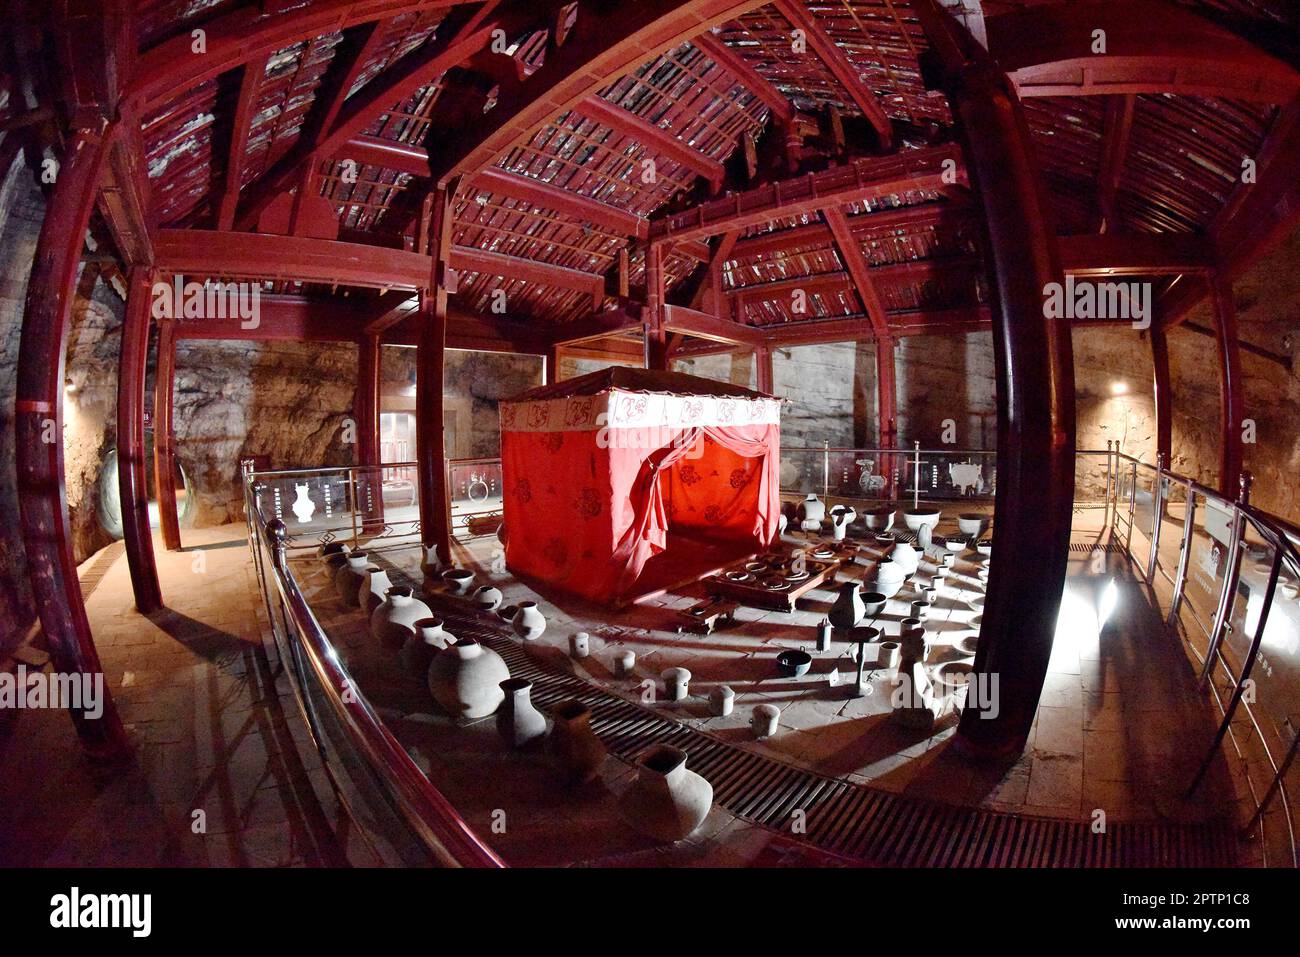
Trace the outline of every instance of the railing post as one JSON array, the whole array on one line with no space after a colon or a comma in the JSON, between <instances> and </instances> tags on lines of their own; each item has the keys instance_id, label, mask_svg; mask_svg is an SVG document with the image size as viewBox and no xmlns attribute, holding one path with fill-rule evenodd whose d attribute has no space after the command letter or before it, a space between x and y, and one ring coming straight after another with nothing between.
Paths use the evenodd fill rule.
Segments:
<instances>
[{"instance_id":1,"label":"railing post","mask_svg":"<svg viewBox=\"0 0 1300 957\"><path fill-rule=\"evenodd\" d=\"M287 569L287 528L281 519L275 518L266 524L266 532L272 556L273 565L278 573L284 574Z\"/></svg>"},{"instance_id":2,"label":"railing post","mask_svg":"<svg viewBox=\"0 0 1300 957\"><path fill-rule=\"evenodd\" d=\"M1194 534L1196 503L1195 494L1190 482L1186 482L1185 509L1183 534L1177 571L1175 578L1170 610L1166 624L1173 627L1177 621L1180 607L1184 592Z\"/></svg>"},{"instance_id":3,"label":"railing post","mask_svg":"<svg viewBox=\"0 0 1300 957\"><path fill-rule=\"evenodd\" d=\"M1132 553L1132 534L1134 525L1136 506L1137 468L1137 463L1134 459L1130 464L1129 506L1128 513L1128 527L1126 539L1126 551L1131 559Z\"/></svg>"},{"instance_id":4,"label":"railing post","mask_svg":"<svg viewBox=\"0 0 1300 957\"><path fill-rule=\"evenodd\" d=\"M824 439L823 446L823 502L829 498L829 441Z\"/></svg>"},{"instance_id":5,"label":"railing post","mask_svg":"<svg viewBox=\"0 0 1300 957\"><path fill-rule=\"evenodd\" d=\"M1105 466L1106 472L1106 486L1104 498L1103 528L1107 526L1111 521L1112 469L1112 461L1111 454L1112 440L1107 440L1106 462Z\"/></svg>"},{"instance_id":6,"label":"railing post","mask_svg":"<svg viewBox=\"0 0 1300 957\"><path fill-rule=\"evenodd\" d=\"M1218 604L1200 680L1202 688L1208 683L1212 675L1217 654L1226 632L1231 626L1229 621L1240 576L1241 556L1240 558L1244 521L1242 507L1249 504L1249 495L1252 478L1249 472L1242 471L1239 478L1239 499L1232 512L1232 525L1226 557L1225 578Z\"/></svg>"},{"instance_id":7,"label":"railing post","mask_svg":"<svg viewBox=\"0 0 1300 957\"><path fill-rule=\"evenodd\" d=\"M1146 571L1146 581L1149 586L1153 586L1158 559L1158 551L1165 507L1164 500L1165 487L1164 474L1164 454L1158 451L1156 459L1155 485L1153 491L1153 527L1151 536L1150 549Z\"/></svg>"},{"instance_id":8,"label":"railing post","mask_svg":"<svg viewBox=\"0 0 1300 957\"><path fill-rule=\"evenodd\" d=\"M919 495L921 480L921 476L920 469L921 465L920 452L920 444L919 440L914 440L914 467L913 496L914 500L913 505L914 509L919 509Z\"/></svg>"}]
</instances>

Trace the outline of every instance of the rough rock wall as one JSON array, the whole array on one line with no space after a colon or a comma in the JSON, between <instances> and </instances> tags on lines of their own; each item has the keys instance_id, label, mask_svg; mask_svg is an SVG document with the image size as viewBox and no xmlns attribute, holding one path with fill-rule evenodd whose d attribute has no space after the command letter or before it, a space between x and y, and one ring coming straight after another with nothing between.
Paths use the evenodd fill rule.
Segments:
<instances>
[{"instance_id":1,"label":"rough rock wall","mask_svg":"<svg viewBox=\"0 0 1300 957\"><path fill-rule=\"evenodd\" d=\"M1233 283L1240 338L1291 362L1291 366L1242 350L1241 361L1245 384L1244 416L1255 425L1255 442L1244 444L1243 466L1255 475L1251 502L1293 522L1300 522L1300 484L1296 477L1300 468L1300 371L1294 367L1300 330L1300 236L1299 231ZM1174 398L1173 441L1175 470L1216 487L1219 468L1219 393L1217 355L1213 338L1180 326L1168 337ZM1209 304L1204 302L1188 315L1187 322L1209 329L1215 324Z\"/></svg>"},{"instance_id":2,"label":"rough rock wall","mask_svg":"<svg viewBox=\"0 0 1300 957\"><path fill-rule=\"evenodd\" d=\"M66 489L74 557L79 562L112 540L98 522L97 512L103 459L115 443L117 366L123 308L122 299L100 278L97 268L88 267L80 275L67 342L63 415ZM16 374L27 286L46 204L34 178L19 157L8 170L0 171L0 653L10 650L22 640L35 616L28 584L17 497L14 437L14 410Z\"/></svg>"},{"instance_id":3,"label":"rough rock wall","mask_svg":"<svg viewBox=\"0 0 1300 957\"><path fill-rule=\"evenodd\" d=\"M899 340L896 354L899 445L906 447L917 441L925 448L942 448L946 421L952 419L956 431L954 446L961 449L996 449L996 400L992 332L962 334L911 336Z\"/></svg>"},{"instance_id":4,"label":"rough rock wall","mask_svg":"<svg viewBox=\"0 0 1300 957\"><path fill-rule=\"evenodd\" d=\"M1118 443L1120 451L1133 455L1145 462L1154 463L1156 452L1156 427L1150 345L1147 336L1130 328L1116 327L1087 329L1075 327L1072 331L1074 358L1076 403L1076 447L1081 450L1105 449L1107 441ZM1105 456L1080 456L1076 468L1076 496L1087 501L1099 500L1106 494Z\"/></svg>"}]
</instances>

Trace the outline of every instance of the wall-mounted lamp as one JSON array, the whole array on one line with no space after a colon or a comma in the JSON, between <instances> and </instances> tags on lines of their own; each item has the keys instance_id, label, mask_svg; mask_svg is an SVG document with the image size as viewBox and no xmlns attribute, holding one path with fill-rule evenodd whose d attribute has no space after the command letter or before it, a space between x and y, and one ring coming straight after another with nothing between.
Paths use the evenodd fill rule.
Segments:
<instances>
[{"instance_id":1,"label":"wall-mounted lamp","mask_svg":"<svg viewBox=\"0 0 1300 957\"><path fill-rule=\"evenodd\" d=\"M1127 394L1128 390L1127 383L1116 380L1111 383L1110 389L1112 396L1119 396Z\"/></svg>"}]
</instances>

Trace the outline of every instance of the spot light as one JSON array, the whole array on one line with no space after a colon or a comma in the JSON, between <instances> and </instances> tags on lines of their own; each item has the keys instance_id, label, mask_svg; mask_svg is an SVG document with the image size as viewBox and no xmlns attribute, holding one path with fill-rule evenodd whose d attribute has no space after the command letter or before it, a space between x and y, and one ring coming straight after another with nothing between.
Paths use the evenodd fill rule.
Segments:
<instances>
[{"instance_id":1,"label":"spot light","mask_svg":"<svg viewBox=\"0 0 1300 957\"><path fill-rule=\"evenodd\" d=\"M1119 591L1113 578L1107 582L1099 597L1097 610L1098 630L1102 630L1106 627L1111 615L1119 603Z\"/></svg>"},{"instance_id":2,"label":"spot light","mask_svg":"<svg viewBox=\"0 0 1300 957\"><path fill-rule=\"evenodd\" d=\"M1128 389L1127 383L1117 380L1111 383L1110 388L1111 394L1115 396L1127 395Z\"/></svg>"}]
</instances>

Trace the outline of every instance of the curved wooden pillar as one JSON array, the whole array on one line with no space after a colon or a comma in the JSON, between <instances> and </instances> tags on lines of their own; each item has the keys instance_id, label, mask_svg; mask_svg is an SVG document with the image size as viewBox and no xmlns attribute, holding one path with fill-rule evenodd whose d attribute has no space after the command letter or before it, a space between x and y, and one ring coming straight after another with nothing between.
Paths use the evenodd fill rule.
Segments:
<instances>
[{"instance_id":1,"label":"curved wooden pillar","mask_svg":"<svg viewBox=\"0 0 1300 957\"><path fill-rule=\"evenodd\" d=\"M148 271L138 268L131 271L125 319L121 335L117 403L117 466L124 544L137 610L145 615L157 610L162 604L149 519L144 432L144 412L149 335L152 276Z\"/></svg>"},{"instance_id":2,"label":"curved wooden pillar","mask_svg":"<svg viewBox=\"0 0 1300 957\"><path fill-rule=\"evenodd\" d=\"M369 334L358 340L358 373L354 404L354 415L357 429L356 464L365 470L359 475L367 496L363 504L363 527L368 533L382 530L384 523L380 445L380 406L381 346L378 334Z\"/></svg>"},{"instance_id":3,"label":"curved wooden pillar","mask_svg":"<svg viewBox=\"0 0 1300 957\"><path fill-rule=\"evenodd\" d=\"M1212 281L1212 299L1218 348L1220 391L1220 452L1219 491L1230 500L1236 500L1243 463L1242 431L1244 415L1244 381L1241 367L1236 314L1231 283L1217 274Z\"/></svg>"},{"instance_id":4,"label":"curved wooden pillar","mask_svg":"<svg viewBox=\"0 0 1300 957\"><path fill-rule=\"evenodd\" d=\"M433 546L444 563L451 559L449 506L443 421L444 407L443 393L448 305L447 276L452 220L450 205L455 185L447 189L436 189L426 204L425 211L432 263L430 288L420 293L420 336L417 347L417 372L416 405L419 500L422 542L426 546Z\"/></svg>"},{"instance_id":5,"label":"curved wooden pillar","mask_svg":"<svg viewBox=\"0 0 1300 957\"><path fill-rule=\"evenodd\" d=\"M175 484L177 469L174 423L174 401L176 354L176 328L174 319L160 319L158 325L157 354L155 369L154 398L154 474L158 503L161 534L166 550L179 551L182 546L179 524Z\"/></svg>"},{"instance_id":6,"label":"curved wooden pillar","mask_svg":"<svg viewBox=\"0 0 1300 957\"><path fill-rule=\"evenodd\" d=\"M31 587L56 672L103 677L77 577L68 521L62 439L66 342L83 242L109 148L107 124L74 131L69 138L59 175L49 200L28 285L17 372L15 415L17 482L25 552ZM103 711L96 719L81 708L70 713L86 748L96 758L113 759L129 753L129 743L107 687L102 688Z\"/></svg>"},{"instance_id":7,"label":"curved wooden pillar","mask_svg":"<svg viewBox=\"0 0 1300 957\"><path fill-rule=\"evenodd\" d=\"M1074 385L1069 323L1047 319L1044 308L1045 286L1065 281L1038 166L1021 105L1011 81L953 20L929 7L927 33L942 59L944 81L961 130L970 178L985 215L997 378L998 443L994 546L975 669L984 693L969 699L959 726L958 745L982 756L1010 755L1022 750L1031 730L1048 667L1065 580L1073 501L1075 436Z\"/></svg>"},{"instance_id":8,"label":"curved wooden pillar","mask_svg":"<svg viewBox=\"0 0 1300 957\"><path fill-rule=\"evenodd\" d=\"M1162 456L1166 468L1172 468L1172 428L1173 400L1167 339L1165 332L1158 321L1154 321L1150 329L1150 341L1153 370L1153 390L1156 424L1156 453Z\"/></svg>"}]
</instances>

